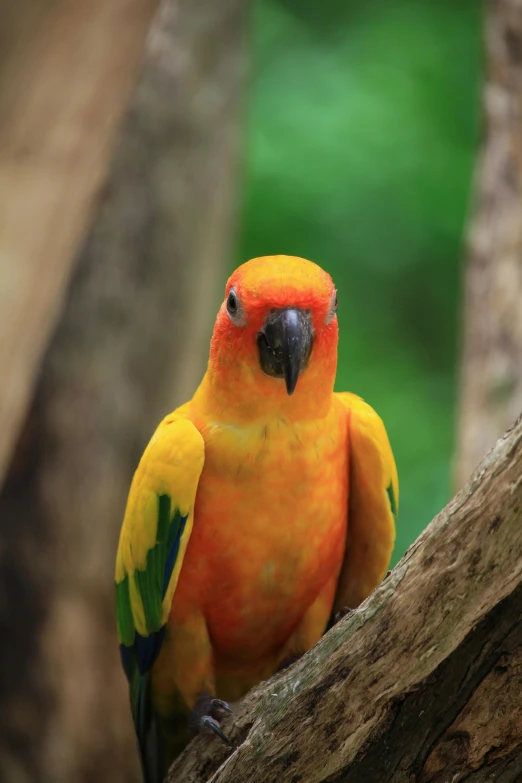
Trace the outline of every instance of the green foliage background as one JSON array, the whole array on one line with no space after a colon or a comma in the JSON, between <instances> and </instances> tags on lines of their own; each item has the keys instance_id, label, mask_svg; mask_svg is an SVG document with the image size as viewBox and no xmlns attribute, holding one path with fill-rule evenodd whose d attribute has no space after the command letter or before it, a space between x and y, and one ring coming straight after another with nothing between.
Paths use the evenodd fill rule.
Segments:
<instances>
[{"instance_id":1,"label":"green foliage background","mask_svg":"<svg viewBox=\"0 0 522 783\"><path fill-rule=\"evenodd\" d=\"M454 431L462 237L479 131L482 42L482 6L477 0L321 0L257 0L253 23L252 79L249 93L244 205L236 263L260 255L283 253L314 259L331 273L339 290L340 349L337 388L358 393L374 406L384 419L398 463L401 491L395 562L449 497Z\"/></svg>"}]
</instances>

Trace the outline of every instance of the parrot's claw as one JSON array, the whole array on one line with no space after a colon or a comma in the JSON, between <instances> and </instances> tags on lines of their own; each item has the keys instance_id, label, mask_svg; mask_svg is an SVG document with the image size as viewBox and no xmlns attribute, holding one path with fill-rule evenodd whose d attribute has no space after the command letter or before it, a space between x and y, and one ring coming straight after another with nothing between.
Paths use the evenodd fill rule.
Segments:
<instances>
[{"instance_id":1,"label":"parrot's claw","mask_svg":"<svg viewBox=\"0 0 522 783\"><path fill-rule=\"evenodd\" d=\"M210 701L209 710L209 715L213 716L216 712L218 717L225 717L220 713L227 713L231 714L232 710L228 703L218 699L214 698Z\"/></svg>"},{"instance_id":2,"label":"parrot's claw","mask_svg":"<svg viewBox=\"0 0 522 783\"><path fill-rule=\"evenodd\" d=\"M224 743L231 747L232 747L232 743L222 730L219 723L216 719L209 715L205 715L200 718L199 723L199 729L201 733L207 733L212 732L216 734Z\"/></svg>"},{"instance_id":3,"label":"parrot's claw","mask_svg":"<svg viewBox=\"0 0 522 783\"><path fill-rule=\"evenodd\" d=\"M232 711L228 703L219 699L215 698L208 694L201 694L192 713L189 724L194 733L215 734L226 744L232 748L232 743L222 730L219 721L224 718L227 713L231 713Z\"/></svg>"}]
</instances>

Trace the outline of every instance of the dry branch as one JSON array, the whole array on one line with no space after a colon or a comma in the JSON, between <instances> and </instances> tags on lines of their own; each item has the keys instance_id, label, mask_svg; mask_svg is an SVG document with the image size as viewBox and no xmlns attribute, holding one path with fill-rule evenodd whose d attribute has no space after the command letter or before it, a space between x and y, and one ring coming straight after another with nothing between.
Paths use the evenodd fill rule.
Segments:
<instances>
[{"instance_id":1,"label":"dry branch","mask_svg":"<svg viewBox=\"0 0 522 783\"><path fill-rule=\"evenodd\" d=\"M239 703L225 728L239 747L233 752L208 737L197 738L173 766L168 780L186 783L383 783L430 783L495 781L505 783L522 778L522 417L484 459L469 483L431 523L373 595L334 628L290 670L262 684Z\"/></svg>"}]
</instances>

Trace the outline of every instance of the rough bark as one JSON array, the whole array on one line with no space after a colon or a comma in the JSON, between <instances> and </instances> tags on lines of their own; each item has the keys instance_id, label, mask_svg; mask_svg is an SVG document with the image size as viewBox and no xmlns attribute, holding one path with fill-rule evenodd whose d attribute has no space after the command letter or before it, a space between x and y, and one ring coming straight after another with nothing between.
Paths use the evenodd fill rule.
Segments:
<instances>
[{"instance_id":1,"label":"rough bark","mask_svg":"<svg viewBox=\"0 0 522 783\"><path fill-rule=\"evenodd\" d=\"M216 282L223 282L232 226L239 105L242 82L245 3L241 0L166 1L161 6L149 36L143 74L118 141L115 156L93 228L80 255L57 330L45 357L34 400L0 499L3 544L0 554L0 627L3 640L2 669L11 675L0 683L0 779L6 783L110 780L114 783L138 779L138 764L125 680L118 657L114 610L113 575L116 544L131 476L144 447L159 419L194 390L206 361L211 325L215 312Z\"/></svg>"},{"instance_id":2,"label":"rough bark","mask_svg":"<svg viewBox=\"0 0 522 783\"><path fill-rule=\"evenodd\" d=\"M467 485L433 521L371 597L338 624L292 668L262 684L243 699L223 727L238 746L233 752L207 736L197 738L172 767L168 781L188 783L417 783L481 782L514 783L522 779L522 657L522 417L491 451Z\"/></svg>"},{"instance_id":3,"label":"rough bark","mask_svg":"<svg viewBox=\"0 0 522 783\"><path fill-rule=\"evenodd\" d=\"M20 0L2 4L0 31L0 365L3 382L0 397L0 487L17 435L31 398L40 363L60 310L62 301L73 267L74 253L86 225L97 188L102 181L117 128L141 63L144 43L156 0L42 0Z\"/></svg>"},{"instance_id":4,"label":"rough bark","mask_svg":"<svg viewBox=\"0 0 522 783\"><path fill-rule=\"evenodd\" d=\"M522 0L488 0L486 24L487 68L484 96L485 120L485 143L478 170L476 207L471 226L465 284L464 333L456 483L461 487L485 453L522 409Z\"/></svg>"}]
</instances>

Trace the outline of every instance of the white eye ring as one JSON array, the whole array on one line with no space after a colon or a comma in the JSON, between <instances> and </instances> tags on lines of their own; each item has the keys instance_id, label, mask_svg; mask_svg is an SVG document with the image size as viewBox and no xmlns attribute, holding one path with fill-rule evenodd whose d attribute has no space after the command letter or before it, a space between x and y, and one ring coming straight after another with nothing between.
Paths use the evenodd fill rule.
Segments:
<instances>
[{"instance_id":1,"label":"white eye ring","mask_svg":"<svg viewBox=\"0 0 522 783\"><path fill-rule=\"evenodd\" d=\"M337 292L335 289L330 302L330 303L325 321L326 325L330 324L336 316L338 308L338 299Z\"/></svg>"},{"instance_id":2,"label":"white eye ring","mask_svg":"<svg viewBox=\"0 0 522 783\"><path fill-rule=\"evenodd\" d=\"M245 325L244 314L242 304L236 290L233 286L229 291L226 300L226 305L227 313L234 324L239 325Z\"/></svg>"}]
</instances>

